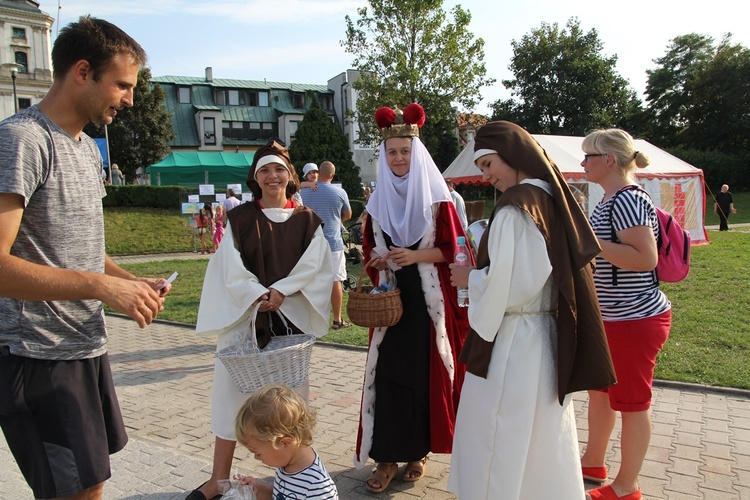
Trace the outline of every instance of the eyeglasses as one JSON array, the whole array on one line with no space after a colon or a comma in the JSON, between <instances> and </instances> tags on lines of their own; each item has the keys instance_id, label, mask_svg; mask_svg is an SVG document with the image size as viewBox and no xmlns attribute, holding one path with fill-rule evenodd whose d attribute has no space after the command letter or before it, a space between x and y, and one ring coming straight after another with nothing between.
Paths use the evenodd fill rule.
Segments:
<instances>
[{"instance_id":1,"label":"eyeglasses","mask_svg":"<svg viewBox=\"0 0 750 500\"><path fill-rule=\"evenodd\" d=\"M597 157L606 156L609 154L607 153L599 153L595 154L585 154L584 157L584 163L585 163L592 157Z\"/></svg>"}]
</instances>

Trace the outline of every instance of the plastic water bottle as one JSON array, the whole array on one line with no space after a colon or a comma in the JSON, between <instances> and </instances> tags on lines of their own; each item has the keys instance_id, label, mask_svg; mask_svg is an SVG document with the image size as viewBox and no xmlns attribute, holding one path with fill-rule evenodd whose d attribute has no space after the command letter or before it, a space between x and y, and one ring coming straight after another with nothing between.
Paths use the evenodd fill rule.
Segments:
<instances>
[{"instance_id":1,"label":"plastic water bottle","mask_svg":"<svg viewBox=\"0 0 750 500\"><path fill-rule=\"evenodd\" d=\"M454 262L458 265L470 267L471 263L470 254L464 236L457 236L457 247L454 258ZM457 289L457 302L459 307L469 307L469 302L468 287L459 287Z\"/></svg>"}]
</instances>

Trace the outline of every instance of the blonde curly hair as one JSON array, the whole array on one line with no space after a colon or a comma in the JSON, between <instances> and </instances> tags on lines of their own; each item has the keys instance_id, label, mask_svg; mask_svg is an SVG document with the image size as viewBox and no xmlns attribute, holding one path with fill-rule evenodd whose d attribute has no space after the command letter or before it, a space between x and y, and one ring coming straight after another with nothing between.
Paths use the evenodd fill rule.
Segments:
<instances>
[{"instance_id":1,"label":"blonde curly hair","mask_svg":"<svg viewBox=\"0 0 750 500\"><path fill-rule=\"evenodd\" d=\"M274 448L278 447L279 439L287 437L292 438L297 445L310 446L313 441L312 431L316 422L316 411L308 407L305 400L291 388L281 385L268 385L251 395L242 406L235 419L235 430L238 442L246 448L250 439L266 442L271 442Z\"/></svg>"}]
</instances>

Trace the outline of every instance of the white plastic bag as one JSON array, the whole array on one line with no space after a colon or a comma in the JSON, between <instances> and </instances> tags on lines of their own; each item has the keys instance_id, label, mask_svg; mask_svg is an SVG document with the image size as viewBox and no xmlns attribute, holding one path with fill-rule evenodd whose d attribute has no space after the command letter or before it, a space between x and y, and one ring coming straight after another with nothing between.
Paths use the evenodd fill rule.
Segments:
<instances>
[{"instance_id":1,"label":"white plastic bag","mask_svg":"<svg viewBox=\"0 0 750 500\"><path fill-rule=\"evenodd\" d=\"M241 485L239 481L232 481L228 479L226 480L219 480L219 489L222 495L222 500L256 500L255 492L252 485Z\"/></svg>"}]
</instances>

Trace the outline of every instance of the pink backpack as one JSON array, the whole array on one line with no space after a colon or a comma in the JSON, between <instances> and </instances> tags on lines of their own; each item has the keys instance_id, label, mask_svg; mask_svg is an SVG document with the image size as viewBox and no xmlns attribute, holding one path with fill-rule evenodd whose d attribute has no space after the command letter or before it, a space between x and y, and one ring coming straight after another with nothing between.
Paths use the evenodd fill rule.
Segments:
<instances>
[{"instance_id":1,"label":"pink backpack","mask_svg":"<svg viewBox=\"0 0 750 500\"><path fill-rule=\"evenodd\" d=\"M689 232L682 228L675 218L666 211L654 205L659 225L659 230L657 239L658 261L655 271L655 280L672 283L679 282L686 278L689 272L690 266L691 236ZM631 189L637 189L647 194L647 192L638 186L631 185L623 188L614 195L610 209L610 224L612 228L612 241L618 243L612 219L612 212L617 196L624 191ZM613 286L617 286L617 267L613 267Z\"/></svg>"}]
</instances>

